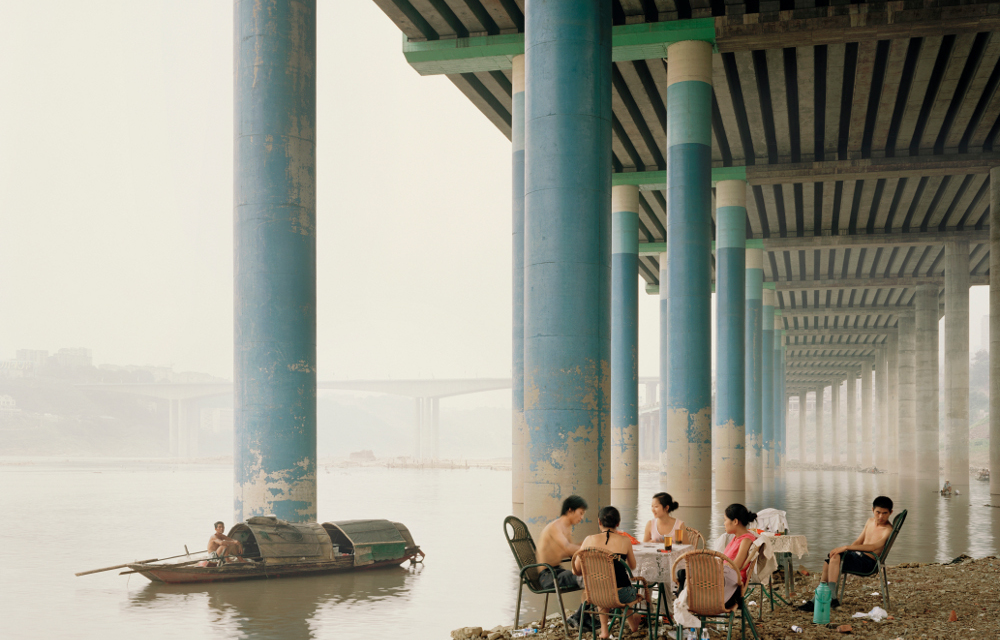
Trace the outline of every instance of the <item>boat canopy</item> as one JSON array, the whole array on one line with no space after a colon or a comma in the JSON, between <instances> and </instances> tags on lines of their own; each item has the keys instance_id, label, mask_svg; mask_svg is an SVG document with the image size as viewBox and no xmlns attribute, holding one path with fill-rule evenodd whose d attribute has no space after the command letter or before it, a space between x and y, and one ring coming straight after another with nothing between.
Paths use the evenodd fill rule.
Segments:
<instances>
[{"instance_id":1,"label":"boat canopy","mask_svg":"<svg viewBox=\"0 0 1000 640\"><path fill-rule=\"evenodd\" d=\"M355 566L362 566L385 560L394 560L405 556L407 547L415 546L409 531L403 524L384 520L350 520L346 521L327 522L322 525L328 534L334 545L338 545L341 552L353 552Z\"/></svg>"},{"instance_id":2,"label":"boat canopy","mask_svg":"<svg viewBox=\"0 0 1000 640\"><path fill-rule=\"evenodd\" d=\"M259 516L248 518L245 522L234 525L228 536L243 542L245 555L249 557L260 556L264 560L302 558L330 560L334 558L333 543L324 526L317 523L291 523L281 520L274 516Z\"/></svg>"}]
</instances>

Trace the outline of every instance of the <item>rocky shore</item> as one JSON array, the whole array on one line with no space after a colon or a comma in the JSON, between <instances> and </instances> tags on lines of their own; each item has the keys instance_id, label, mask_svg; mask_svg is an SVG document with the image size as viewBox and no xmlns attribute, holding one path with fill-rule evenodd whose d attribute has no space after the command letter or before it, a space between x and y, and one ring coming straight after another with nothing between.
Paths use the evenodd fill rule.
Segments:
<instances>
[{"instance_id":1,"label":"rocky shore","mask_svg":"<svg viewBox=\"0 0 1000 640\"><path fill-rule=\"evenodd\" d=\"M956 639L1000 639L1000 560L993 556L977 559L962 556L947 564L907 563L889 567L891 604L888 618L879 622L853 617L856 612L865 613L883 605L878 578L848 578L846 594L840 607L832 611L830 625L812 625L812 614L801 612L789 606L776 607L773 613L765 603L762 620L758 620L759 591L748 598L760 639L800 639L854 636L860 638L949 640ZM470 627L453 630L452 640L505 640L515 637L511 626L498 626L491 628ZM547 617L545 627L525 637L536 640L566 640L558 614ZM798 605L811 596L819 576L797 574L793 603ZM725 638L725 630L720 627L712 627L711 638ZM648 637L643 629L635 634L625 633L623 637L635 640ZM673 628L660 629L669 638L675 638ZM801 627L801 632L792 631L793 626ZM592 634L584 633L583 638L592 639ZM733 637L738 638L738 622ZM575 631L569 638L577 638Z\"/></svg>"}]
</instances>

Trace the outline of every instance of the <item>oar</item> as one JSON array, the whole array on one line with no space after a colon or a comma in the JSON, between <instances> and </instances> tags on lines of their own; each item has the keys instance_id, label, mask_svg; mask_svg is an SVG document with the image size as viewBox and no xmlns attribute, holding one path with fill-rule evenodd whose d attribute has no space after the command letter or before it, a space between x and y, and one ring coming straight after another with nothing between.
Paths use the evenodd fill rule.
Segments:
<instances>
[{"instance_id":1,"label":"oar","mask_svg":"<svg viewBox=\"0 0 1000 640\"><path fill-rule=\"evenodd\" d=\"M76 577L102 572L118 569L126 567L130 564L143 564L181 557L189 554L181 554L169 557L160 559L161 558L155 558L116 565L82 572L74 573ZM195 552L198 553L206 553L207 551Z\"/></svg>"},{"instance_id":2,"label":"oar","mask_svg":"<svg viewBox=\"0 0 1000 640\"><path fill-rule=\"evenodd\" d=\"M166 565L162 565L156 568L166 568L173 569L173 568L186 566L198 563L203 561L204 559L199 560L194 560ZM119 573L119 575L125 575L135 573L140 571L134 570L124 571ZM133 564L143 564L141 563L130 563ZM122 566L128 566L127 564Z\"/></svg>"}]
</instances>

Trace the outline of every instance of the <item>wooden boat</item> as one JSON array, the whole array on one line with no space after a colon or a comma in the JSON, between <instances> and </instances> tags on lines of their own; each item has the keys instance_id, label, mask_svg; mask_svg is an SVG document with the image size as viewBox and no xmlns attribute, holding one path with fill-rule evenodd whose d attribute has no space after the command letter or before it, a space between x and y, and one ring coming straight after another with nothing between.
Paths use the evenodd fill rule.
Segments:
<instances>
[{"instance_id":1,"label":"wooden boat","mask_svg":"<svg viewBox=\"0 0 1000 640\"><path fill-rule=\"evenodd\" d=\"M139 573L152 581L172 584L228 581L261 578L274 578L325 573L366 570L399 565L407 561L420 562L424 554L415 543L405 525L384 520L355 520L320 523L289 523L272 516L261 516L236 524L227 535L243 543L245 562L219 562L205 558L191 560L181 557L183 561L136 563L127 565L131 572Z\"/></svg>"}]
</instances>

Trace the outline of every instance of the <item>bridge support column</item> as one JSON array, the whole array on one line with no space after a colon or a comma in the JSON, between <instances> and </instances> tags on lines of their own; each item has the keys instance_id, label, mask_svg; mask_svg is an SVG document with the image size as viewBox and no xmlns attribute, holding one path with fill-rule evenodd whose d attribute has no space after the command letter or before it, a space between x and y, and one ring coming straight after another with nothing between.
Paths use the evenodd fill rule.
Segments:
<instances>
[{"instance_id":1,"label":"bridge support column","mask_svg":"<svg viewBox=\"0 0 1000 640\"><path fill-rule=\"evenodd\" d=\"M525 115L524 70L524 55L518 55L513 58L512 77L512 285L512 514L519 518L523 517L526 446L527 433L524 418L524 192L525 175L524 120Z\"/></svg>"},{"instance_id":2,"label":"bridge support column","mask_svg":"<svg viewBox=\"0 0 1000 640\"><path fill-rule=\"evenodd\" d=\"M840 451L838 433L840 429L840 399L841 381L838 380L831 385L831 419L830 438L831 464L834 466L840 466Z\"/></svg>"},{"instance_id":3,"label":"bridge support column","mask_svg":"<svg viewBox=\"0 0 1000 640\"><path fill-rule=\"evenodd\" d=\"M745 392L744 396L745 410L745 447L746 459L745 476L747 484L760 485L763 481L762 451L763 431L762 421L763 383L762 349L763 337L763 249L746 248L745 294Z\"/></svg>"},{"instance_id":4,"label":"bridge support column","mask_svg":"<svg viewBox=\"0 0 1000 640\"><path fill-rule=\"evenodd\" d=\"M889 427L887 346L882 346L876 350L876 361L875 388L877 400L876 407L876 420L872 445L875 455L875 465L881 470L886 470L888 466L888 453L889 439L888 435Z\"/></svg>"},{"instance_id":5,"label":"bridge support column","mask_svg":"<svg viewBox=\"0 0 1000 640\"><path fill-rule=\"evenodd\" d=\"M897 333L888 335L888 343L886 364L887 370L888 439L887 448L887 469L892 473L898 473L898 402L899 390L898 386L899 374L898 330Z\"/></svg>"},{"instance_id":6,"label":"bridge support column","mask_svg":"<svg viewBox=\"0 0 1000 640\"><path fill-rule=\"evenodd\" d=\"M745 337L746 207L746 183L742 181L719 181L716 191L716 284L717 316L716 405L712 438L714 451L715 490L743 495L745 488L745 378L744 341Z\"/></svg>"},{"instance_id":7,"label":"bridge support column","mask_svg":"<svg viewBox=\"0 0 1000 640\"><path fill-rule=\"evenodd\" d=\"M915 465L917 478L937 481L939 477L939 450L938 445L939 427L938 374L938 329L939 319L938 286L933 284L921 284L916 287L916 409L916 461Z\"/></svg>"},{"instance_id":8,"label":"bridge support column","mask_svg":"<svg viewBox=\"0 0 1000 640\"><path fill-rule=\"evenodd\" d=\"M945 376L945 448L945 471L953 486L960 487L962 495L968 495L967 487L969 483L969 277L969 241L945 243L945 352L944 356Z\"/></svg>"},{"instance_id":9,"label":"bridge support column","mask_svg":"<svg viewBox=\"0 0 1000 640\"><path fill-rule=\"evenodd\" d=\"M769 289L763 290L762 335L762 474L764 479L773 478L774 472L773 461L774 447L774 316L776 297L774 290Z\"/></svg>"},{"instance_id":10,"label":"bridge support column","mask_svg":"<svg viewBox=\"0 0 1000 640\"><path fill-rule=\"evenodd\" d=\"M667 452L667 413L664 409L667 405L668 382L670 378L669 355L670 336L668 306L669 278L667 252L659 254L659 340L659 372L658 401L659 405L657 429L657 459L659 468L661 489L667 487L667 479L665 470L669 463L666 456Z\"/></svg>"},{"instance_id":11,"label":"bridge support column","mask_svg":"<svg viewBox=\"0 0 1000 640\"><path fill-rule=\"evenodd\" d=\"M814 462L817 466L825 464L825 439L824 416L825 394L825 386L820 386L816 387L815 414L815 439Z\"/></svg>"},{"instance_id":12,"label":"bridge support column","mask_svg":"<svg viewBox=\"0 0 1000 640\"><path fill-rule=\"evenodd\" d=\"M872 445L872 430L873 408L872 404L873 388L872 380L873 370L871 364L865 363L861 368L861 409L860 466L865 469L870 468L874 463Z\"/></svg>"},{"instance_id":13,"label":"bridge support column","mask_svg":"<svg viewBox=\"0 0 1000 640\"><path fill-rule=\"evenodd\" d=\"M236 520L270 513L291 522L316 521L316 278L315 225L316 10L314 1L272 4L267 11L248 1L235 4L235 233L235 438L234 455Z\"/></svg>"},{"instance_id":14,"label":"bridge support column","mask_svg":"<svg viewBox=\"0 0 1000 640\"><path fill-rule=\"evenodd\" d=\"M807 392L801 392L798 397L799 399L799 413L798 417L799 421L799 462L801 466L806 466L806 433L807 411Z\"/></svg>"},{"instance_id":15,"label":"bridge support column","mask_svg":"<svg viewBox=\"0 0 1000 640\"><path fill-rule=\"evenodd\" d=\"M199 448L198 440L200 425L200 414L196 401L188 399L177 400L177 418L178 452L179 457L189 459L197 457Z\"/></svg>"},{"instance_id":16,"label":"bridge support column","mask_svg":"<svg viewBox=\"0 0 1000 640\"><path fill-rule=\"evenodd\" d=\"M989 364L990 413L989 422L990 485L991 503L996 504L1000 503L1000 167L993 167L990 172L990 259Z\"/></svg>"},{"instance_id":17,"label":"bridge support column","mask_svg":"<svg viewBox=\"0 0 1000 640\"><path fill-rule=\"evenodd\" d=\"M783 379L782 364L782 349L783 335L781 312L777 307L777 300L775 300L773 342L772 408L773 412L773 443L771 459L772 478L777 474L782 445L782 401L783 397L782 384Z\"/></svg>"},{"instance_id":18,"label":"bridge support column","mask_svg":"<svg viewBox=\"0 0 1000 640\"><path fill-rule=\"evenodd\" d=\"M525 418L528 429L529 465L525 478L524 517L535 534L559 511L562 501L571 494L581 495L590 503L583 529L594 532L598 509L610 502L610 381L611 141L611 3L588 0L581 2L534 3L527 9L525 23L525 332L524 378Z\"/></svg>"},{"instance_id":19,"label":"bridge support column","mask_svg":"<svg viewBox=\"0 0 1000 640\"><path fill-rule=\"evenodd\" d=\"M857 467L857 396L858 392L857 385L858 373L849 373L847 378L846 391L846 408L847 412L846 427L846 463L849 468L853 469Z\"/></svg>"},{"instance_id":20,"label":"bridge support column","mask_svg":"<svg viewBox=\"0 0 1000 640\"><path fill-rule=\"evenodd\" d=\"M670 331L668 392L665 407L668 431L666 476L667 486L682 508L686 520L708 525L712 501L710 268L711 254L711 151L712 44L701 41L684 41L669 45L667 76L668 167L667 184L668 308Z\"/></svg>"},{"instance_id":21,"label":"bridge support column","mask_svg":"<svg viewBox=\"0 0 1000 640\"><path fill-rule=\"evenodd\" d=\"M915 321L912 315L901 315L898 322L898 466L901 477L912 478L916 476L916 450L915 445L916 427L915 350Z\"/></svg>"},{"instance_id":22,"label":"bridge support column","mask_svg":"<svg viewBox=\"0 0 1000 640\"><path fill-rule=\"evenodd\" d=\"M639 192L637 185L612 187L612 297L611 322L611 490L637 490L639 477L638 452L639 437L638 426L638 225Z\"/></svg>"}]
</instances>

